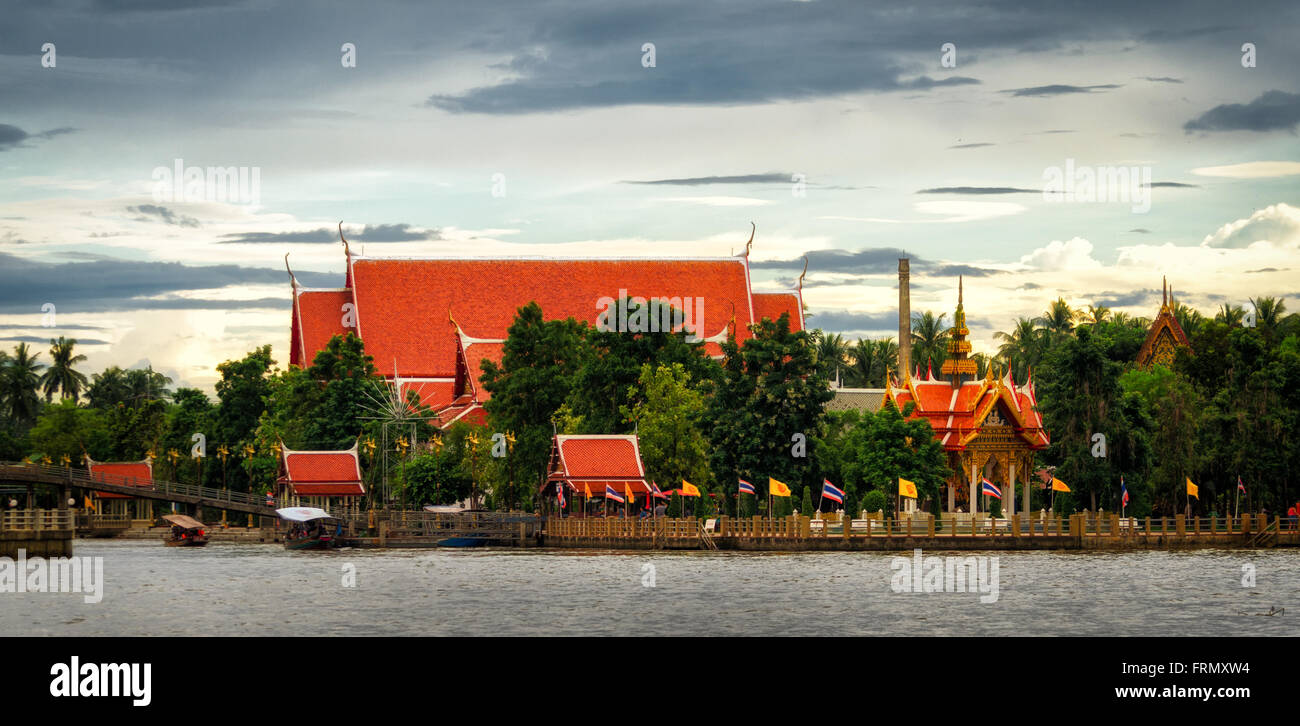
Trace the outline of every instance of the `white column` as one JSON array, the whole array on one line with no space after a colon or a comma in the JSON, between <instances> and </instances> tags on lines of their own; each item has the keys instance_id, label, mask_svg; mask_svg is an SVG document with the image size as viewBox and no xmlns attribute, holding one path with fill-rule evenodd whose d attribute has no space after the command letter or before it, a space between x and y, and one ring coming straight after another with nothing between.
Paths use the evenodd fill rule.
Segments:
<instances>
[{"instance_id":1,"label":"white column","mask_svg":"<svg viewBox=\"0 0 1300 726\"><path fill-rule=\"evenodd\" d=\"M978 508L977 487L976 483L977 479L976 469L977 469L974 457L973 455L971 460L970 481L970 494L969 498L970 506L970 513L974 514Z\"/></svg>"},{"instance_id":2,"label":"white column","mask_svg":"<svg viewBox=\"0 0 1300 726\"><path fill-rule=\"evenodd\" d=\"M1013 460L1009 466L1009 473L1008 492L1004 493L1003 497L1005 514L1008 518L1015 513L1015 496L1016 474L1016 466Z\"/></svg>"}]
</instances>

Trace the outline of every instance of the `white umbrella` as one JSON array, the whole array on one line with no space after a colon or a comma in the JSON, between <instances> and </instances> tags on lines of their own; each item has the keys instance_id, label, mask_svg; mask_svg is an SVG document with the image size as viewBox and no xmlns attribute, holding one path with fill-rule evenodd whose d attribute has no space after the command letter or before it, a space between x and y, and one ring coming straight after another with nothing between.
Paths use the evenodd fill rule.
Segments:
<instances>
[{"instance_id":1,"label":"white umbrella","mask_svg":"<svg viewBox=\"0 0 1300 726\"><path fill-rule=\"evenodd\" d=\"M304 522L320 519L328 518L332 516L326 511L322 509L309 507L291 507L276 510L278 515L283 519L291 521Z\"/></svg>"}]
</instances>

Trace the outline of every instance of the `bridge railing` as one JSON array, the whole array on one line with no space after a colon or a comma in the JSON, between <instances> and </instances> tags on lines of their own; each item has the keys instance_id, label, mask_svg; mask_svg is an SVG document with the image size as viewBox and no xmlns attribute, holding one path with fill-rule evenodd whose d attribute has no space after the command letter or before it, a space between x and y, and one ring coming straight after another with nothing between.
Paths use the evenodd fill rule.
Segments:
<instances>
[{"instance_id":1,"label":"bridge railing","mask_svg":"<svg viewBox=\"0 0 1300 726\"><path fill-rule=\"evenodd\" d=\"M72 510L48 509L9 509L0 514L0 531L64 531L73 529L74 518Z\"/></svg>"},{"instance_id":2,"label":"bridge railing","mask_svg":"<svg viewBox=\"0 0 1300 726\"><path fill-rule=\"evenodd\" d=\"M254 494L157 479L149 480L126 476L104 473L92 474L84 469L27 463L0 465L1 468L30 473L42 478L63 480L76 487L90 489L102 486L146 489L165 494L169 493L198 498L214 502L228 502L249 505L266 505L265 495Z\"/></svg>"}]
</instances>

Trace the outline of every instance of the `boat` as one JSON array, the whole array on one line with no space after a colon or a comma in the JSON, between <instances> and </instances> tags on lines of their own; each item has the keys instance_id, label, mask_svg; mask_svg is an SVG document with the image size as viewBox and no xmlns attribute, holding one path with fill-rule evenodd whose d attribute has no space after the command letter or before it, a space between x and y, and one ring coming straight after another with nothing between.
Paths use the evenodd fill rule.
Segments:
<instances>
[{"instance_id":1,"label":"boat","mask_svg":"<svg viewBox=\"0 0 1300 726\"><path fill-rule=\"evenodd\" d=\"M171 532L163 537L165 545L171 547L198 547L205 546L208 542L205 529L206 525L186 515L167 515L162 518L172 524Z\"/></svg>"},{"instance_id":2,"label":"boat","mask_svg":"<svg viewBox=\"0 0 1300 726\"><path fill-rule=\"evenodd\" d=\"M290 523L284 539L284 545L286 550L326 550L339 546L335 531L325 521L331 518L330 514L322 509L310 507L293 507L275 510L282 519Z\"/></svg>"},{"instance_id":3,"label":"boat","mask_svg":"<svg viewBox=\"0 0 1300 726\"><path fill-rule=\"evenodd\" d=\"M487 546L489 542L488 538L484 536L456 536L443 539L437 542L438 547L474 547Z\"/></svg>"}]
</instances>

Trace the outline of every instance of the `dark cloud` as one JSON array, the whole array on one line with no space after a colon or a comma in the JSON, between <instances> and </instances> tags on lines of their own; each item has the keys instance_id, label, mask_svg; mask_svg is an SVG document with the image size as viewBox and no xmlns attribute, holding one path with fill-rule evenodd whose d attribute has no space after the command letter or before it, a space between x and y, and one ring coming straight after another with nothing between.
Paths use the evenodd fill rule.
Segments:
<instances>
[{"instance_id":1,"label":"dark cloud","mask_svg":"<svg viewBox=\"0 0 1300 726\"><path fill-rule=\"evenodd\" d=\"M114 310L261 308L282 307L288 304L289 288L286 273L281 270L230 265L194 266L178 263L122 260L54 263L33 261L0 252L0 313L39 313L44 302L55 303L60 314ZM284 284L285 297L246 301L180 298L175 295L183 291L214 290L240 284ZM304 271L296 273L300 283L309 286L338 286L340 275Z\"/></svg>"},{"instance_id":2,"label":"dark cloud","mask_svg":"<svg viewBox=\"0 0 1300 726\"><path fill-rule=\"evenodd\" d=\"M1132 233L1145 234L1149 234L1151 231L1145 228L1135 228L1128 231L1128 232Z\"/></svg>"},{"instance_id":3,"label":"dark cloud","mask_svg":"<svg viewBox=\"0 0 1300 726\"><path fill-rule=\"evenodd\" d=\"M840 310L814 310L809 313L808 321L811 326L830 332L849 333L889 331L897 332L899 324L898 313L891 311L875 313L859 313Z\"/></svg>"},{"instance_id":4,"label":"dark cloud","mask_svg":"<svg viewBox=\"0 0 1300 726\"><path fill-rule=\"evenodd\" d=\"M1300 94L1271 89L1247 104L1226 104L1220 105L1185 123L1183 128L1188 132L1197 131L1223 131L1246 130L1251 131L1294 130L1300 122Z\"/></svg>"},{"instance_id":5,"label":"dark cloud","mask_svg":"<svg viewBox=\"0 0 1300 726\"><path fill-rule=\"evenodd\" d=\"M108 330L109 328L105 326L83 325L58 325L49 329L57 332L68 331L79 331L84 330L91 331ZM35 330L41 326L33 325L0 324L0 330Z\"/></svg>"},{"instance_id":6,"label":"dark cloud","mask_svg":"<svg viewBox=\"0 0 1300 726\"><path fill-rule=\"evenodd\" d=\"M196 228L200 226L199 222L196 218L178 214L166 207L152 204L143 204L145 205L131 206L127 207L127 211L142 215L139 219L146 221L152 221L148 217L156 217L166 224L177 226Z\"/></svg>"},{"instance_id":7,"label":"dark cloud","mask_svg":"<svg viewBox=\"0 0 1300 726\"><path fill-rule=\"evenodd\" d=\"M320 228L306 231L275 233L234 233L224 235L218 244L274 244L311 243L315 244L336 243L340 242L337 228ZM416 230L408 224L394 224L368 225L359 232L343 230L349 242L387 243L396 242L442 240L441 231L437 229L423 230Z\"/></svg>"},{"instance_id":8,"label":"dark cloud","mask_svg":"<svg viewBox=\"0 0 1300 726\"><path fill-rule=\"evenodd\" d=\"M1000 92L1019 97L1040 97L1082 93L1091 93L1097 90L1110 90L1123 87L1119 84L1102 84L1086 86L1078 86L1062 84L1051 84L1042 86L1008 89Z\"/></svg>"},{"instance_id":9,"label":"dark cloud","mask_svg":"<svg viewBox=\"0 0 1300 726\"><path fill-rule=\"evenodd\" d=\"M628 180L619 182L625 184L650 185L669 185L692 186L719 184L756 184L779 183L787 184L791 183L792 174L777 172L724 176L713 176L678 178L653 180Z\"/></svg>"},{"instance_id":10,"label":"dark cloud","mask_svg":"<svg viewBox=\"0 0 1300 726\"><path fill-rule=\"evenodd\" d=\"M1006 187L982 187L960 186L958 187L942 187L918 190L916 194L950 194L973 195L992 195L1029 193L1038 194L1040 190L1033 189Z\"/></svg>"},{"instance_id":11,"label":"dark cloud","mask_svg":"<svg viewBox=\"0 0 1300 726\"><path fill-rule=\"evenodd\" d=\"M1096 293L1098 297L1093 304L1110 308L1130 307L1145 304L1156 294L1154 290L1141 290L1124 293L1111 291Z\"/></svg>"},{"instance_id":12,"label":"dark cloud","mask_svg":"<svg viewBox=\"0 0 1300 726\"><path fill-rule=\"evenodd\" d=\"M1181 84L1184 82L1180 79L1171 77L1156 77L1146 76L1142 79L1152 82L1155 82L1177 84Z\"/></svg>"},{"instance_id":13,"label":"dark cloud","mask_svg":"<svg viewBox=\"0 0 1300 726\"><path fill-rule=\"evenodd\" d=\"M955 145L946 147L950 149L966 149L986 147L996 145L988 142L980 142L978 143L971 143Z\"/></svg>"},{"instance_id":14,"label":"dark cloud","mask_svg":"<svg viewBox=\"0 0 1300 726\"><path fill-rule=\"evenodd\" d=\"M1003 271L967 265L943 263L927 260L898 248L868 248L857 250L813 250L798 258L787 260L750 261L750 267L756 269L801 270L807 257L809 272L826 272L861 275L884 274L896 274L899 258L909 258L910 271L943 276L967 275L980 277L999 274ZM849 281L842 283L820 283L824 285L839 284L854 284L858 281Z\"/></svg>"},{"instance_id":15,"label":"dark cloud","mask_svg":"<svg viewBox=\"0 0 1300 726\"><path fill-rule=\"evenodd\" d=\"M1283 271L1287 271L1291 268L1281 268L1283 269L1269 267L1267 268L1262 268L1251 270L1246 271L1246 274L1259 273L1278 272Z\"/></svg>"},{"instance_id":16,"label":"dark cloud","mask_svg":"<svg viewBox=\"0 0 1300 726\"><path fill-rule=\"evenodd\" d=\"M1200 188L1200 185L1186 183L1172 182L1153 182L1150 186L1153 188Z\"/></svg>"},{"instance_id":17,"label":"dark cloud","mask_svg":"<svg viewBox=\"0 0 1300 726\"><path fill-rule=\"evenodd\" d=\"M76 129L68 127L61 127L34 134L30 134L19 127L7 124L0 124L0 152L24 146L24 142L30 140L43 140L74 132Z\"/></svg>"}]
</instances>

